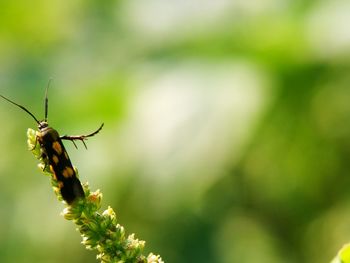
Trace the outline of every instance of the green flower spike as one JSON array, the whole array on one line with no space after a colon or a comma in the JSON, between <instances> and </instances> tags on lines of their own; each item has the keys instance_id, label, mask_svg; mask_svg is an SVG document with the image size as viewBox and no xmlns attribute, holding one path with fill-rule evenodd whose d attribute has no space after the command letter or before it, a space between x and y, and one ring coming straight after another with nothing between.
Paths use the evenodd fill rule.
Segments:
<instances>
[{"instance_id":1,"label":"green flower spike","mask_svg":"<svg viewBox=\"0 0 350 263\"><path fill-rule=\"evenodd\" d=\"M83 187L86 197L77 201L70 205L66 204L66 208L61 212L65 219L73 221L77 226L77 230L81 233L82 239L82 243L88 250L97 250L97 259L104 263L110 262L121 263L127 262L134 263L164 263L159 255L149 254L148 257L141 255L145 245L145 241L137 240L133 234L127 236L125 232L124 227L117 223L117 218L115 213L111 207L101 213L98 212L101 206L102 194L99 190L91 193L88 183L84 183ZM49 165L46 160L42 158L40 146L37 140L37 131L29 128L27 132L29 150L34 154L36 158L40 160L39 167L45 174L50 176L53 189L59 201L63 201L58 185L58 183L49 168ZM75 168L76 173L78 177L78 170Z\"/></svg>"}]
</instances>

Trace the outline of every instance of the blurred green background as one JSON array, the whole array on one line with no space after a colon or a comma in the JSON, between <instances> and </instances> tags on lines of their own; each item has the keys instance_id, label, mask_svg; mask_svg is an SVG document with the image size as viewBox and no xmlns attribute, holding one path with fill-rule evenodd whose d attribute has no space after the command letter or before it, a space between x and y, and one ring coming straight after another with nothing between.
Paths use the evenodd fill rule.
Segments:
<instances>
[{"instance_id":1,"label":"blurred green background","mask_svg":"<svg viewBox=\"0 0 350 263\"><path fill-rule=\"evenodd\" d=\"M105 126L100 134L88 140L88 152L80 143L77 151L69 141L65 143L73 163L79 168L81 180L89 182L92 189L101 189L104 195L103 203L114 208L121 223L127 231L146 241L146 252L159 253L166 262L270 263L329 262L344 242L350 241L350 74L350 2L345 0L296 1L292 0L204 0L172 1L158 0L54 1L35 0L31 1L0 1L0 93L29 108L38 118L42 118L44 91L49 79L54 78L49 93L49 123L62 134L79 134L92 132L104 121ZM56 200L48 179L36 168L37 160L27 151L26 129L37 127L31 117L3 100L0 104L1 137L0 180L0 261L21 263L96 262L94 252L85 250L73 224L58 216L64 206Z\"/></svg>"}]
</instances>

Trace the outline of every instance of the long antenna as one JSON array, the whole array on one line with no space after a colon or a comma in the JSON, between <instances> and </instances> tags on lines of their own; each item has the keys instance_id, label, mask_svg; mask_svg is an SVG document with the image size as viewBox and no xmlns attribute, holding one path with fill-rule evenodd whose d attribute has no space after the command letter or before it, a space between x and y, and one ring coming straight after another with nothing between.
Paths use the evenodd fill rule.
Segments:
<instances>
[{"instance_id":1,"label":"long antenna","mask_svg":"<svg viewBox=\"0 0 350 263\"><path fill-rule=\"evenodd\" d=\"M46 88L45 97L45 116L44 121L47 122L48 110L48 89L51 83L52 79L53 78L50 78Z\"/></svg>"},{"instance_id":2,"label":"long antenna","mask_svg":"<svg viewBox=\"0 0 350 263\"><path fill-rule=\"evenodd\" d=\"M5 97L1 95L0 96L9 102L17 106L25 111L34 118L34 119L40 126L40 123L34 115L27 109L23 106L16 103Z\"/></svg>"}]
</instances>

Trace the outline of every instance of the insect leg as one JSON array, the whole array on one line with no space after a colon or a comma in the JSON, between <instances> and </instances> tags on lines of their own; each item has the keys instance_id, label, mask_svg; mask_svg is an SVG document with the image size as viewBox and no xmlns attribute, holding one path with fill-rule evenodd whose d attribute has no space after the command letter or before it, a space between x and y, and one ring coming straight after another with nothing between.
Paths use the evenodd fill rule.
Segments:
<instances>
[{"instance_id":1,"label":"insect leg","mask_svg":"<svg viewBox=\"0 0 350 263\"><path fill-rule=\"evenodd\" d=\"M84 140L85 140L89 137L91 137L95 135L101 130L104 125L104 123L102 123L100 127L95 131L87 135L83 135L71 136L66 135L59 137L63 140L68 140L72 141L75 147L77 148L77 147L74 141L77 140L81 140L87 150L87 147Z\"/></svg>"},{"instance_id":2,"label":"insect leg","mask_svg":"<svg viewBox=\"0 0 350 263\"><path fill-rule=\"evenodd\" d=\"M31 151L32 151L37 147L38 139L38 134L35 138L35 142L32 147L33 148L28 149Z\"/></svg>"}]
</instances>

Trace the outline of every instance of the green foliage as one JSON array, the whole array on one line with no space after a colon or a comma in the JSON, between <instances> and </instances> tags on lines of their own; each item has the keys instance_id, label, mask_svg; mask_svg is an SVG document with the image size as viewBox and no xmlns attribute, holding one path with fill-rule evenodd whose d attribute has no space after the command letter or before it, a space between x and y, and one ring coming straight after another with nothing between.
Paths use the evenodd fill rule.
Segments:
<instances>
[{"instance_id":1,"label":"green foliage","mask_svg":"<svg viewBox=\"0 0 350 263\"><path fill-rule=\"evenodd\" d=\"M81 233L82 239L82 243L88 250L97 250L97 259L104 263L113 262L162 263L160 256L156 256L151 253L146 257L141 254L145 245L145 241L139 240L132 234L127 236L123 227L117 221L116 215L111 206L100 214L99 210L101 206L102 194L99 190L91 192L87 182L83 186L86 198L78 200L71 205L67 205L62 214L65 219L73 221L77 226L77 230ZM51 183L58 200L63 201L58 185L58 183L49 168L49 164L41 155L40 146L37 140L37 132L32 129L28 129L27 133L28 139L28 147L40 162L39 166L43 172L51 177ZM78 174L77 169L75 168L77 176Z\"/></svg>"}]
</instances>

